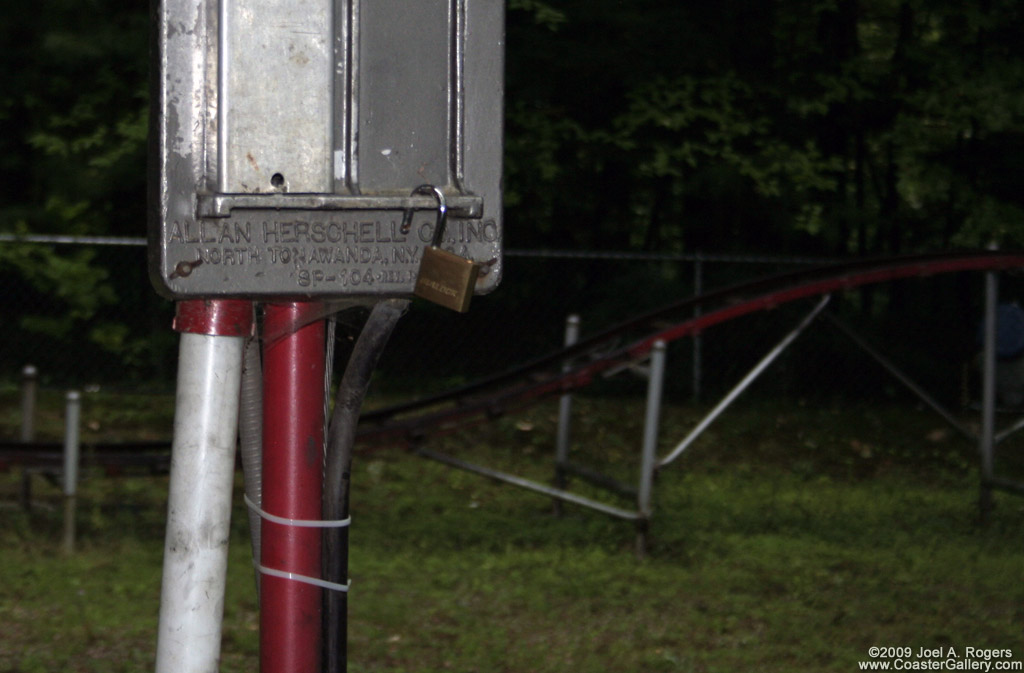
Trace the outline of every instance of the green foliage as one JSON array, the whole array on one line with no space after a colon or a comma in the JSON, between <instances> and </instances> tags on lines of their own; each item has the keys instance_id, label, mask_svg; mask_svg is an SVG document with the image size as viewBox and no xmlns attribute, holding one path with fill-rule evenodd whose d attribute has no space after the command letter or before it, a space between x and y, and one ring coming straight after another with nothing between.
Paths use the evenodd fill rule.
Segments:
<instances>
[{"instance_id":1,"label":"green foliage","mask_svg":"<svg viewBox=\"0 0 1024 673\"><path fill-rule=\"evenodd\" d=\"M145 5L107 0L61 0L47 4L46 12L20 11L6 17L0 32L5 47L0 57L0 117L6 131L0 139L0 232L87 235L141 235L146 231L145 158L148 119L147 72L148 13ZM99 350L124 356L127 364L141 345L138 333L151 330L130 313L102 320L103 311L137 292L122 273L116 273L92 250L7 243L0 245L0 274L6 291L0 309L17 320L21 335L4 335L4 341L35 338L52 351L63 351L70 341L84 338Z\"/></svg>"},{"instance_id":2,"label":"green foliage","mask_svg":"<svg viewBox=\"0 0 1024 673\"><path fill-rule=\"evenodd\" d=\"M512 219L526 229L521 240L606 248L625 243L671 250L775 247L776 251L879 254L985 244L993 238L1011 246L1021 239L1020 196L1011 176L1018 175L1024 111L1024 60L1015 45L1024 18L1013 1L986 3L984 9L938 0L912 2L889 0L685 5L650 0L628 9L609 0L583 3L566 0L558 5L566 18L556 35L510 17L509 155ZM517 41L529 46L523 69L515 50ZM612 36L604 53L592 39L597 34ZM603 196L610 188L620 201Z\"/></svg>"},{"instance_id":3,"label":"green foliage","mask_svg":"<svg viewBox=\"0 0 1024 673\"><path fill-rule=\"evenodd\" d=\"M566 17L564 12L556 8L550 3L539 0L508 0L508 7L509 11L523 11L532 14L534 21L539 25L544 26L553 31L566 21Z\"/></svg>"},{"instance_id":4,"label":"green foliage","mask_svg":"<svg viewBox=\"0 0 1024 673\"><path fill-rule=\"evenodd\" d=\"M29 331L62 337L69 335L74 327L94 316L98 308L113 301L115 296L106 270L92 265L95 251L91 249L76 249L62 256L47 246L28 244L0 245L0 273L13 271L22 277L38 292L51 299L46 307L20 311L20 327Z\"/></svg>"},{"instance_id":5,"label":"green foliage","mask_svg":"<svg viewBox=\"0 0 1024 673\"><path fill-rule=\"evenodd\" d=\"M145 155L147 128L147 67L148 14L145 7L108 0L94 0L84 3L65 0L48 4L46 13L21 12L9 17L4 26L5 48L0 103L4 119L19 132L0 139L8 180L0 189L0 229L10 231L21 222L34 232L88 234L142 234L145 220Z\"/></svg>"}]
</instances>

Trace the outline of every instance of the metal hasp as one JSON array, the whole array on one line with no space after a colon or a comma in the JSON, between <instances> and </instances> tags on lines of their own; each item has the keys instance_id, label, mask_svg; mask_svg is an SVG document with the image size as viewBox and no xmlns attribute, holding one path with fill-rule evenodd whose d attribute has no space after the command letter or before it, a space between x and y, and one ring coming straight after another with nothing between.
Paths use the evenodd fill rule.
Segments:
<instances>
[{"instance_id":1,"label":"metal hasp","mask_svg":"<svg viewBox=\"0 0 1024 673\"><path fill-rule=\"evenodd\" d=\"M416 186L427 182L443 190L450 212L443 248L482 265L475 293L486 293L496 288L502 273L502 203L501 184L505 5L497 0L158 0L155 29L149 240L151 278L158 291L169 298L232 297L278 300L362 296L411 297L422 253L432 240L436 206L432 196L408 194ZM404 212L415 211L410 231L400 231Z\"/></svg>"}]
</instances>

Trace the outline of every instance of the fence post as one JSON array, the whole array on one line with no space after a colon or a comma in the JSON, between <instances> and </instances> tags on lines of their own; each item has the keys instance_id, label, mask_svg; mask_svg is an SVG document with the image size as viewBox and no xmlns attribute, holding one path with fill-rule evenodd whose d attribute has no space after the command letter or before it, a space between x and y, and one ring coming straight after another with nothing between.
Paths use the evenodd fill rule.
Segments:
<instances>
[{"instance_id":1,"label":"fence post","mask_svg":"<svg viewBox=\"0 0 1024 673\"><path fill-rule=\"evenodd\" d=\"M651 502L655 469L664 374L666 358L666 343L660 340L653 344L650 359L650 376L648 384L638 496L638 508L640 517L637 522L636 554L640 559L646 555L649 524L652 508Z\"/></svg>"},{"instance_id":2,"label":"fence post","mask_svg":"<svg viewBox=\"0 0 1024 673\"><path fill-rule=\"evenodd\" d=\"M35 422L38 372L35 366L30 364L25 366L22 371L21 390L21 417L20 442L27 443L34 441L35 433Z\"/></svg>"},{"instance_id":3,"label":"fence post","mask_svg":"<svg viewBox=\"0 0 1024 673\"><path fill-rule=\"evenodd\" d=\"M564 392L560 397L556 443L555 487L561 490L566 489L568 480L565 466L568 461L571 436L571 417L572 395ZM567 348L577 343L579 337L580 317L576 314L570 314L566 320L564 339L564 344ZM556 516L562 515L562 502L556 498L553 502L553 511ZM571 369L571 362L567 359L563 364L563 373Z\"/></svg>"},{"instance_id":4,"label":"fence post","mask_svg":"<svg viewBox=\"0 0 1024 673\"><path fill-rule=\"evenodd\" d=\"M64 524L63 547L64 551L69 554L73 553L75 548L75 525L77 490L80 454L80 436L79 432L81 399L79 391L71 390L66 395L64 447L63 445L63 465Z\"/></svg>"},{"instance_id":5,"label":"fence post","mask_svg":"<svg viewBox=\"0 0 1024 673\"><path fill-rule=\"evenodd\" d=\"M996 392L996 351L998 280L995 272L990 271L985 274L985 286L983 332L982 393L981 431L979 438L981 461L979 504L979 515L982 523L986 523L992 508L992 484L994 469L994 448Z\"/></svg>"},{"instance_id":6,"label":"fence post","mask_svg":"<svg viewBox=\"0 0 1024 673\"><path fill-rule=\"evenodd\" d=\"M35 438L35 422L38 380L38 372L35 366L28 364L22 369L21 390L21 416L20 441L27 444L33 442ZM24 511L31 511L31 497L32 493L31 472L27 467L23 467L20 500Z\"/></svg>"},{"instance_id":7,"label":"fence post","mask_svg":"<svg viewBox=\"0 0 1024 673\"><path fill-rule=\"evenodd\" d=\"M702 337L699 330L693 333L692 354L693 358L692 371L692 389L693 403L700 402L702 383ZM698 251L694 263L694 297L700 297L703 292L703 263ZM694 308L693 319L699 318L702 312L702 305L698 304Z\"/></svg>"}]
</instances>

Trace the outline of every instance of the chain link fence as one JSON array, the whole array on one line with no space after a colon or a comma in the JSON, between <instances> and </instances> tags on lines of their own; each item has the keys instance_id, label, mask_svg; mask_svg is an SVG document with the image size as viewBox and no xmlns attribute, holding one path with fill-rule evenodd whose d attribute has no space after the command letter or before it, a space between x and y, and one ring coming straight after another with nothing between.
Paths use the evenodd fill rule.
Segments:
<instances>
[{"instance_id":1,"label":"chain link fence","mask_svg":"<svg viewBox=\"0 0 1024 673\"><path fill-rule=\"evenodd\" d=\"M505 370L559 348L567 315L579 314L584 336L700 292L827 261L743 256L683 256L527 251L508 250L503 284L494 294L475 298L470 313L461 315L417 301L398 327L380 364L374 390L403 398L433 392ZM64 240L29 242L0 240L0 300L6 328L0 332L0 381L9 388L16 385L24 365L35 365L42 386L166 392L174 389L177 336L170 328L174 304L156 295L148 281L144 242L133 240ZM830 310L901 369L948 404L968 403L976 394L974 359L978 351L978 325L982 315L983 273L962 273L907 280L853 290L834 296ZM798 302L726 323L670 345L667 393L678 398L713 398L729 388L810 309L810 302ZM751 391L769 395L885 398L898 394L899 384L848 338L822 321L811 328ZM358 332L366 310L352 310L338 316L338 361ZM1023 295L1024 285L1016 274L1002 274L1002 296L1009 301ZM628 375L603 384L609 391L643 386ZM61 269L83 277L60 278ZM45 271L32 265L46 258ZM684 320L687 314L665 319Z\"/></svg>"}]
</instances>

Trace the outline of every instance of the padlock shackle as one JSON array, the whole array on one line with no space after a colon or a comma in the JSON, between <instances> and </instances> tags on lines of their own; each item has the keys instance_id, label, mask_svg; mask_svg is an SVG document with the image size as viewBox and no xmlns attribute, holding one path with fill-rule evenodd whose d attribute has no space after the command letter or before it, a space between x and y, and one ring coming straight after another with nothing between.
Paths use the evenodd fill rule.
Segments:
<instances>
[{"instance_id":1,"label":"padlock shackle","mask_svg":"<svg viewBox=\"0 0 1024 673\"><path fill-rule=\"evenodd\" d=\"M446 225L448 207L444 194L438 187L430 184L425 184L417 186L411 193L410 196L421 195L433 195L438 203L437 209L438 217L435 227L431 245L435 247L439 247L442 240ZM408 233L412 222L413 209L411 208L406 211L401 227L402 233Z\"/></svg>"}]
</instances>

